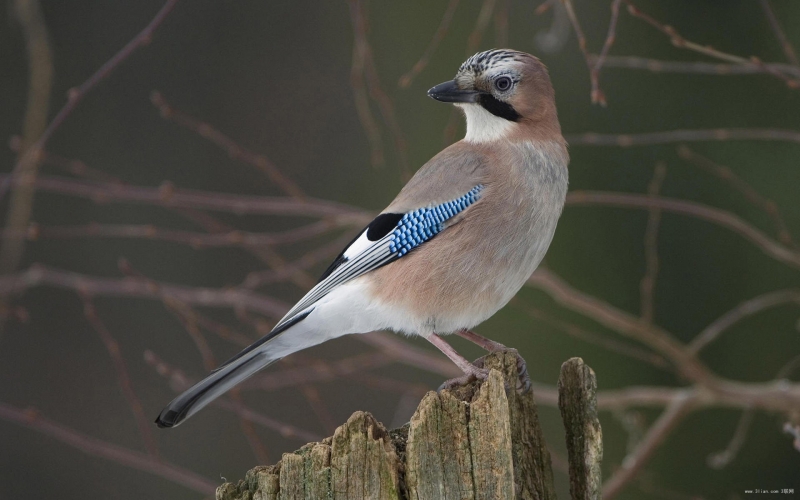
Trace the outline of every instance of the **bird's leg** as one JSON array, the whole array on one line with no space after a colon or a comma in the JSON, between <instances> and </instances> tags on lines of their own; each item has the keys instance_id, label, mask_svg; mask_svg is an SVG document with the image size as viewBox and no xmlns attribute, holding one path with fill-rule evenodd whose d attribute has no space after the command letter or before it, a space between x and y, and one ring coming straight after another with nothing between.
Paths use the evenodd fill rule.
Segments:
<instances>
[{"instance_id":1,"label":"bird's leg","mask_svg":"<svg viewBox=\"0 0 800 500\"><path fill-rule=\"evenodd\" d=\"M439 388L439 390L451 388L455 386L464 384L473 379L485 380L488 376L488 369L477 367L455 351L447 342L435 333L432 333L426 338L460 368L466 375L445 381Z\"/></svg>"},{"instance_id":2,"label":"bird's leg","mask_svg":"<svg viewBox=\"0 0 800 500\"><path fill-rule=\"evenodd\" d=\"M506 346L497 342L486 338L476 333L466 329L462 329L455 332L457 335L470 341L487 351L490 352L509 350Z\"/></svg>"},{"instance_id":3,"label":"bird's leg","mask_svg":"<svg viewBox=\"0 0 800 500\"><path fill-rule=\"evenodd\" d=\"M517 361L517 369L519 380L519 384L517 388L520 392L525 393L529 391L531 387L531 381L527 370L527 366L525 361L519 354L516 349L506 347L502 344L486 338L476 333L466 329L462 329L455 332L458 335L474 343L489 352L506 351L515 353ZM483 357L476 361L476 365L482 367L483 363Z\"/></svg>"}]
</instances>

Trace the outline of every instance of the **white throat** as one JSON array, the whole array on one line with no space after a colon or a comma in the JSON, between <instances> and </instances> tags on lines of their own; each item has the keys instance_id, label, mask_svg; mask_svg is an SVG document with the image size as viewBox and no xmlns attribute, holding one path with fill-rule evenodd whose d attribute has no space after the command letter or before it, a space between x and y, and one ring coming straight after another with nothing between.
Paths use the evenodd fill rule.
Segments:
<instances>
[{"instance_id":1,"label":"white throat","mask_svg":"<svg viewBox=\"0 0 800 500\"><path fill-rule=\"evenodd\" d=\"M465 141L475 143L480 143L494 141L504 138L509 134L514 123L510 121L492 114L479 104L471 103L460 103L455 105L459 107L464 111L466 118L466 132Z\"/></svg>"}]
</instances>

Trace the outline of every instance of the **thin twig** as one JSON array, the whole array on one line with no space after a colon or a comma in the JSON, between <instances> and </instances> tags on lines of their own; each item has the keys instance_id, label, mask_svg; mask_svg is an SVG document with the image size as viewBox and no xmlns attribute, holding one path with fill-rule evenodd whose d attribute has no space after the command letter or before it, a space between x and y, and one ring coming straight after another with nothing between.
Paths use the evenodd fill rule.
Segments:
<instances>
[{"instance_id":1,"label":"thin twig","mask_svg":"<svg viewBox=\"0 0 800 500\"><path fill-rule=\"evenodd\" d=\"M84 434L44 417L34 408L22 409L0 402L0 419L8 421L28 428L46 435L73 447L91 456L102 458L121 465L128 468L149 473L206 495L213 494L216 488L216 482L198 475L191 471L162 460L158 461L143 453L125 448Z\"/></svg>"},{"instance_id":2,"label":"thin twig","mask_svg":"<svg viewBox=\"0 0 800 500\"><path fill-rule=\"evenodd\" d=\"M350 83L353 90L355 108L363 129L367 137L370 148L371 154L370 158L372 167L376 168L383 165L385 161L383 149L383 143L381 131L374 117L370 108L368 95L366 90L365 75L365 57L361 46L357 40L354 44L352 58L350 77ZM354 29L360 29L357 25Z\"/></svg>"},{"instance_id":3,"label":"thin twig","mask_svg":"<svg viewBox=\"0 0 800 500\"><path fill-rule=\"evenodd\" d=\"M299 271L306 271L323 261L334 258L352 239L353 235L348 232L341 237L308 252L294 261L288 263L279 269L273 269L262 271L257 271L249 273L242 284L242 288L254 289L267 284L284 281L293 274Z\"/></svg>"},{"instance_id":4,"label":"thin twig","mask_svg":"<svg viewBox=\"0 0 800 500\"><path fill-rule=\"evenodd\" d=\"M648 211L648 219L644 237L645 261L645 273L640 283L641 311L641 320L648 324L653 322L654 310L654 291L659 269L658 246L658 235L661 218L661 210L657 207L650 207ZM653 177L648 187L648 196L652 198L657 197L666 174L666 167L662 162L655 166Z\"/></svg>"},{"instance_id":5,"label":"thin twig","mask_svg":"<svg viewBox=\"0 0 800 500\"><path fill-rule=\"evenodd\" d=\"M645 362L659 369L665 369L669 370L671 367L667 361L661 356L650 351L609 338L607 338L597 333L589 331L574 324L559 320L547 314L540 309L527 307L519 299L512 299L511 304L519 306L531 317L549 324L554 327L571 336L589 343L600 346L610 351L641 361Z\"/></svg>"},{"instance_id":6,"label":"thin twig","mask_svg":"<svg viewBox=\"0 0 800 500\"><path fill-rule=\"evenodd\" d=\"M288 195L301 200L305 198L305 194L297 184L281 172L276 165L264 155L251 152L209 124L199 120L175 108L169 104L160 92L154 90L151 94L151 101L159 111L162 117L186 128L194 132L227 152L230 157L252 166L265 173L273 183L278 186Z\"/></svg>"},{"instance_id":7,"label":"thin twig","mask_svg":"<svg viewBox=\"0 0 800 500\"><path fill-rule=\"evenodd\" d=\"M616 28L619 15L619 9L621 0L613 0L611 7L611 16L607 36L603 46L599 55L592 66L592 60L591 56L587 55L587 62L590 66L590 76L592 88L591 90L592 102L597 102L602 105L606 105L606 98L599 85L599 75L608 53L616 38Z\"/></svg>"},{"instance_id":8,"label":"thin twig","mask_svg":"<svg viewBox=\"0 0 800 500\"><path fill-rule=\"evenodd\" d=\"M763 62L758 58L754 56L747 58L724 52L707 45L698 44L685 38L676 31L672 26L664 25L652 17L642 11L629 0L624 0L628 7L628 12L635 17L641 19L669 37L671 42L675 47L690 50L714 58L737 64L759 66L768 73L784 81L788 87L793 89L800 88L800 80L794 79L780 72L771 71L768 65Z\"/></svg>"},{"instance_id":9,"label":"thin twig","mask_svg":"<svg viewBox=\"0 0 800 500\"><path fill-rule=\"evenodd\" d=\"M709 386L716 384L716 377L706 367L687 351L683 345L670 333L657 326L644 324L639 319L608 304L594 297L586 295L571 287L551 271L540 267L528 280L528 284L541 289L550 295L561 305L591 318L618 333L647 345L671 361L682 375L689 380Z\"/></svg>"},{"instance_id":10,"label":"thin twig","mask_svg":"<svg viewBox=\"0 0 800 500\"><path fill-rule=\"evenodd\" d=\"M781 26L779 21L772 8L769 0L760 0L761 5L770 24L772 29L780 43L785 54L790 63L795 66L800 66L800 62L794 49Z\"/></svg>"},{"instance_id":11,"label":"thin twig","mask_svg":"<svg viewBox=\"0 0 800 500\"><path fill-rule=\"evenodd\" d=\"M549 10L552 6L553 14L549 28L538 31L535 35L534 41L537 47L541 52L549 54L555 54L559 52L567 42L572 32L571 23L565 7L561 4L560 0L548 0L540 5L535 11L535 15L539 15Z\"/></svg>"},{"instance_id":12,"label":"thin twig","mask_svg":"<svg viewBox=\"0 0 800 500\"><path fill-rule=\"evenodd\" d=\"M78 177L98 181L125 184L121 180L100 170L89 167L85 162L75 159L69 159L52 153L47 151L41 151L40 156L40 164L53 166ZM9 149L17 154L22 150L22 138L19 136L13 136L9 142Z\"/></svg>"},{"instance_id":13,"label":"thin twig","mask_svg":"<svg viewBox=\"0 0 800 500\"><path fill-rule=\"evenodd\" d=\"M800 365L800 353L798 355L789 360L786 364L785 363L777 373L775 378L779 380L787 379Z\"/></svg>"},{"instance_id":14,"label":"thin twig","mask_svg":"<svg viewBox=\"0 0 800 500\"><path fill-rule=\"evenodd\" d=\"M253 343L254 339L245 335L226 325L210 318L185 304L174 300L171 304L173 308L185 317L190 317L193 321L206 330L214 334L220 338L240 347L246 347Z\"/></svg>"},{"instance_id":15,"label":"thin twig","mask_svg":"<svg viewBox=\"0 0 800 500\"><path fill-rule=\"evenodd\" d=\"M313 384L305 382L298 384L298 388L306 400L321 426L327 432L333 433L337 426L336 422L327 408L324 403L318 389ZM281 360L283 364L291 366L299 366L301 370L306 368L305 363L301 360L290 357ZM324 370L328 365L328 363L317 359L315 364Z\"/></svg>"},{"instance_id":16,"label":"thin twig","mask_svg":"<svg viewBox=\"0 0 800 500\"><path fill-rule=\"evenodd\" d=\"M319 441L322 437L318 434L276 420L259 413L243 405L236 404L224 398L218 398L211 404L227 411L231 412L242 418L279 433L284 438L297 439L301 441ZM144 352L144 359L146 363L155 369L156 373L167 379L172 390L179 393L192 386L193 381L181 371L173 367L165 362L150 350Z\"/></svg>"},{"instance_id":17,"label":"thin twig","mask_svg":"<svg viewBox=\"0 0 800 500\"><path fill-rule=\"evenodd\" d=\"M659 197L651 197L639 194L579 191L572 191L567 197L567 205L573 206L588 205L601 205L614 207L647 209L654 207L666 212L684 215L710 222L733 231L748 240L762 250L767 255L794 268L800 268L800 252L782 245L737 216L723 210L690 201Z\"/></svg>"},{"instance_id":18,"label":"thin twig","mask_svg":"<svg viewBox=\"0 0 800 500\"><path fill-rule=\"evenodd\" d=\"M694 402L693 397L688 396L677 398L669 405L658 419L652 425L639 444L633 452L626 456L621 465L604 484L602 495L607 499L613 499L631 481L646 464L667 436L680 422L691 409Z\"/></svg>"},{"instance_id":19,"label":"thin twig","mask_svg":"<svg viewBox=\"0 0 800 500\"><path fill-rule=\"evenodd\" d=\"M44 226L34 223L20 234L30 241L37 241L43 239L104 238L122 238L155 240L188 245L196 249L214 247L241 247L279 245L301 242L324 234L337 226L329 220L323 220L282 232L270 233L257 233L235 230L210 234L202 232L167 229L148 224L104 224L94 223L72 226ZM10 234L11 230L5 229L2 234Z\"/></svg>"},{"instance_id":20,"label":"thin twig","mask_svg":"<svg viewBox=\"0 0 800 500\"><path fill-rule=\"evenodd\" d=\"M66 103L56 115L36 142L28 150L24 157L18 161L13 170L12 176L4 178L0 183L0 200L4 196L11 183L11 179L19 172L27 158L36 158L45 148L48 141L90 91L106 78L137 49L150 43L154 33L177 4L178 0L167 0L148 25L111 58L102 65L98 70L79 86L69 90Z\"/></svg>"},{"instance_id":21,"label":"thin twig","mask_svg":"<svg viewBox=\"0 0 800 500\"><path fill-rule=\"evenodd\" d=\"M598 408L604 411L617 412L631 408L663 408L669 405L676 399L691 395L695 400L695 409L723 408L741 410L750 408L790 415L800 409L800 384L791 384L787 386L786 381L777 380L766 383L757 383L727 382L729 390L722 392L704 389L651 386L630 386L622 389L601 391L597 392ZM553 407L557 405L558 394L556 388L545 384L533 383L532 387L538 403Z\"/></svg>"},{"instance_id":22,"label":"thin twig","mask_svg":"<svg viewBox=\"0 0 800 500\"><path fill-rule=\"evenodd\" d=\"M356 50L361 62L362 73L369 95L376 103L385 123L393 137L401 177L406 181L412 177L408 158L408 149L406 139L397 119L392 101L382 88L367 36L367 19L366 8L362 0L348 0L351 20L353 26Z\"/></svg>"},{"instance_id":23,"label":"thin twig","mask_svg":"<svg viewBox=\"0 0 800 500\"><path fill-rule=\"evenodd\" d=\"M768 383L758 384L732 381L721 378L714 374L692 354L686 346L675 339L674 335L654 325L645 325L635 317L596 298L587 295L571 287L552 272L540 267L529 280L529 284L541 289L563 306L594 320L620 334L631 338L649 346L673 362L681 375L703 390L693 396L696 405L726 406L739 408L750 407L789 414L800 410L800 384L788 384L782 380L774 380ZM623 405L624 401L642 404L652 398L651 404L664 405L689 389L662 389L648 388L641 391L630 390L618 391L616 404ZM598 395L598 403L610 404Z\"/></svg>"},{"instance_id":24,"label":"thin twig","mask_svg":"<svg viewBox=\"0 0 800 500\"><path fill-rule=\"evenodd\" d=\"M405 88L409 87L416 76L424 70L433 54L444 37L445 36L456 10L461 0L449 0L449 1L440 23L432 39L429 43L423 54L410 70L400 77L398 84L400 88Z\"/></svg>"},{"instance_id":25,"label":"thin twig","mask_svg":"<svg viewBox=\"0 0 800 500\"><path fill-rule=\"evenodd\" d=\"M284 315L288 309L288 304L273 298L242 289L220 289L197 287L160 283L156 284L147 280L131 278L116 279L90 276L46 267L39 265L34 265L27 270L16 274L0 277L0 294L20 293L37 286L46 285L73 290L95 296L151 298L161 300L165 298L173 298L187 304L209 307L242 308L278 319Z\"/></svg>"},{"instance_id":26,"label":"thin twig","mask_svg":"<svg viewBox=\"0 0 800 500\"><path fill-rule=\"evenodd\" d=\"M395 358L385 352L372 352L359 354L331 362L323 362L319 360L308 360L300 365L273 371L262 375L258 375L242 384L243 390L261 390L270 392L281 389L328 381L373 369L384 367L395 362Z\"/></svg>"},{"instance_id":27,"label":"thin twig","mask_svg":"<svg viewBox=\"0 0 800 500\"><path fill-rule=\"evenodd\" d=\"M484 0L478 15L475 26L469 36L467 42L467 55L471 55L477 50L494 14L497 0Z\"/></svg>"},{"instance_id":28,"label":"thin twig","mask_svg":"<svg viewBox=\"0 0 800 500\"><path fill-rule=\"evenodd\" d=\"M792 237L776 203L762 196L746 182L736 175L731 168L717 163L697 153L686 146L682 145L676 149L680 158L724 180L734 189L741 193L751 203L766 213L772 220L776 228L778 238L783 244L794 247Z\"/></svg>"},{"instance_id":29,"label":"thin twig","mask_svg":"<svg viewBox=\"0 0 800 500\"><path fill-rule=\"evenodd\" d=\"M680 142L750 140L777 141L783 141L800 143L800 132L792 130L782 129L733 128L729 129L713 129L677 130L658 132L627 134L596 133L592 132L576 134L565 134L565 138L571 146L587 145L592 146L613 146L626 147L665 144Z\"/></svg>"},{"instance_id":30,"label":"thin twig","mask_svg":"<svg viewBox=\"0 0 800 500\"><path fill-rule=\"evenodd\" d=\"M33 185L39 190L87 198L99 203L119 202L142 203L174 209L186 208L234 213L238 215L279 215L329 218L333 224L344 226L355 225L364 226L375 216L352 206L329 201L311 198L301 201L292 198L284 197L249 196L217 193L177 188L168 182L157 188L142 187L108 183L76 180L58 177L39 176ZM0 181L8 179L9 175L0 175Z\"/></svg>"},{"instance_id":31,"label":"thin twig","mask_svg":"<svg viewBox=\"0 0 800 500\"><path fill-rule=\"evenodd\" d=\"M591 87L591 102L594 104L606 105L605 97L599 86L599 70L602 65L604 57L601 55L594 64L587 48L587 41L579 21L576 14L571 0L560 0L565 8L576 35L579 47L583 56L590 75ZM603 50L606 54L613 42L615 35L615 31L619 7L619 0L615 0L612 4L612 16L609 26L609 30Z\"/></svg>"},{"instance_id":32,"label":"thin twig","mask_svg":"<svg viewBox=\"0 0 800 500\"><path fill-rule=\"evenodd\" d=\"M125 362L122 356L119 344L100 318L91 297L85 294L80 294L84 307L84 315L103 343L115 368L116 376L124 397L135 419L141 437L150 456L156 460L160 460L157 442L152 432L152 422L145 415L142 405L135 391Z\"/></svg>"},{"instance_id":33,"label":"thin twig","mask_svg":"<svg viewBox=\"0 0 800 500\"><path fill-rule=\"evenodd\" d=\"M274 272L279 272L286 267L282 257L268 245L255 241L249 244L248 238L241 238L242 233L208 214L196 209L187 207L169 207L176 213L197 224L207 231L232 243L243 239L242 245L250 253L270 266ZM76 175L102 181L114 185L122 187L128 185L117 178L89 168L84 163L77 160L68 160L48 155L44 159ZM283 273L283 279L290 280L300 287L306 289L313 285L314 280L297 268L287 273ZM202 237L198 240L190 238L189 244L202 240L211 243L219 242L214 235L207 238ZM304 228L298 228L296 234L291 230L283 234L291 240L290 233L300 237L304 232ZM173 187L170 183L165 183L160 190L168 194ZM334 227L340 224L330 220L319 222ZM172 232L171 236L175 236L180 240L186 234L179 236ZM35 236L35 230L27 236ZM307 229L313 229L311 224Z\"/></svg>"},{"instance_id":34,"label":"thin twig","mask_svg":"<svg viewBox=\"0 0 800 500\"><path fill-rule=\"evenodd\" d=\"M500 0L500 7L497 11L494 17L495 47L506 47L508 44L509 32L508 34L509 28L508 26L509 20L510 0Z\"/></svg>"},{"instance_id":35,"label":"thin twig","mask_svg":"<svg viewBox=\"0 0 800 500\"><path fill-rule=\"evenodd\" d=\"M608 56L604 62L604 67L609 68L635 69L646 70L655 73L677 73L715 75L721 76L734 75L747 75L770 74L777 72L800 78L800 68L788 64L778 63L765 63L761 65L748 65L724 63L712 63L696 61L673 61L634 56ZM592 61L596 61L598 56L591 53L590 57Z\"/></svg>"},{"instance_id":36,"label":"thin twig","mask_svg":"<svg viewBox=\"0 0 800 500\"><path fill-rule=\"evenodd\" d=\"M697 353L720 336L725 331L742 320L766 309L789 303L800 305L800 290L790 289L776 291L757 296L738 305L721 316L709 325L688 344L688 348L692 353Z\"/></svg>"},{"instance_id":37,"label":"thin twig","mask_svg":"<svg viewBox=\"0 0 800 500\"><path fill-rule=\"evenodd\" d=\"M12 194L4 227L12 231L9 235L4 235L0 247L0 274L7 274L17 269L25 249L25 238L13 235L28 225L32 211L34 200L34 188L32 183L37 175L41 157L34 152L29 154L36 146L46 130L54 68L46 23L38 0L14 0L14 12L23 29L29 64L29 87L21 141L14 175L19 181ZM0 199L8 185L4 183L0 191Z\"/></svg>"},{"instance_id":38,"label":"thin twig","mask_svg":"<svg viewBox=\"0 0 800 500\"><path fill-rule=\"evenodd\" d=\"M711 454L707 458L707 463L711 468L719 470L724 468L734 460L745 441L747 433L753 420L754 414L754 410L747 408L742 414L732 437L725 449Z\"/></svg>"}]
</instances>

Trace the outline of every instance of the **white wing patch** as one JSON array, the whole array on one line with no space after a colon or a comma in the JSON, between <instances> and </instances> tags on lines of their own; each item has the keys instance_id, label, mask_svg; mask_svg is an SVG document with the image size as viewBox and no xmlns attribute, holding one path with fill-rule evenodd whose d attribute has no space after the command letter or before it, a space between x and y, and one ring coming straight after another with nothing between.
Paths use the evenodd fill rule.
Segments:
<instances>
[{"instance_id":1,"label":"white wing patch","mask_svg":"<svg viewBox=\"0 0 800 500\"><path fill-rule=\"evenodd\" d=\"M484 185L478 185L458 198L436 205L418 209L404 214L385 213L378 216L345 250L328 269L321 279L289 312L276 326L275 331L289 323L296 316L307 310L306 315L310 313L312 307L336 287L404 256L437 235L444 228L447 221L480 199ZM370 241L370 236L376 239Z\"/></svg>"},{"instance_id":2,"label":"white wing patch","mask_svg":"<svg viewBox=\"0 0 800 500\"><path fill-rule=\"evenodd\" d=\"M343 255L347 260L351 260L362 253L372 245L374 244L374 241L370 241L367 236L368 230L367 228L343 253Z\"/></svg>"}]
</instances>

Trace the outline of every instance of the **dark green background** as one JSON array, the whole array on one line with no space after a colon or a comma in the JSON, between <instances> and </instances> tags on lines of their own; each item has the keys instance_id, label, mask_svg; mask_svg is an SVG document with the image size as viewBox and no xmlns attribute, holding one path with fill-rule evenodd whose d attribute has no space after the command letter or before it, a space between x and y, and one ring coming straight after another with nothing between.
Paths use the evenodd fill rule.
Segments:
<instances>
[{"instance_id":1,"label":"dark green background","mask_svg":"<svg viewBox=\"0 0 800 500\"><path fill-rule=\"evenodd\" d=\"M157 186L166 179L181 187L245 194L282 194L265 177L194 134L160 118L148 99L155 88L177 107L211 123L246 147L265 154L311 196L345 202L378 212L403 185L390 133L382 128L386 165L373 169L366 136L358 120L349 83L353 36L346 2L280 1L181 1L147 48L140 50L88 96L49 143L48 150L139 185ZM631 133L685 128L770 127L800 130L800 93L772 76L716 76L665 74L608 68L600 76L609 107L590 105L588 72L573 34L556 54L538 52L533 37L551 24L551 14L533 15L540 2L510 1L509 47L538 54L550 69L563 130ZM73 292L41 287L16 299L31 313L28 324L9 322L0 340L0 401L20 407L35 406L47 417L88 434L135 449L143 448L105 349L84 318L80 301ZM664 214L659 240L661 270L656 290L655 321L687 342L711 321L740 302L764 292L798 286L798 271L776 262L731 231L689 218ZM800 457L777 416L758 412L740 454L725 470L707 467L706 456L726 447L741 413L710 409L692 415L673 432L623 498L744 498L744 488L800 488ZM440 150L450 109L425 97L426 89L453 76L463 58L481 3L463 0L448 32L429 65L406 90L395 83L421 57L440 21L446 2L372 2L369 7L370 39L380 80L393 101L414 169ZM198 494L158 478L83 454L44 435L0 421L0 498L198 498ZM648 215L645 211L586 207L566 209L545 263L575 287L636 315L639 310L639 281L644 271L643 235ZM139 272L161 281L203 286L234 285L263 264L243 251L227 249L194 250L183 245L137 240L90 238L29 243L22 268L34 262L97 276L119 276L117 260L125 256ZM572 146L570 188L644 193L658 161L668 166L663 195L698 201L732 211L774 236L771 220L728 185L679 159L674 144L631 148ZM63 104L67 90L83 81L149 22L162 1L42 1L54 55L53 113ZM600 389L681 383L673 375L563 334L512 305L478 328L478 332L520 349L535 381L554 384L562 361L580 355L597 371ZM141 357L148 348L196 378L204 373L200 358L179 322L157 301L97 298L99 313L119 342L147 414L154 416L174 394ZM692 40L740 55L784 63L784 56L757 1L643 0L636 5ZM797 307L785 306L760 314L736 326L703 353L703 360L719 374L736 380L767 381L800 350ZM753 188L777 203L794 234L800 232L800 147L797 143L741 141L692 144L693 149L730 168ZM178 429L156 433L164 457L211 479L242 477L256 462L231 414L210 409ZM42 193L36 199L33 220L42 224L147 223L176 228L191 228L180 217L159 208L123 204L97 205L82 199ZM26 102L27 62L20 27L7 9L0 11L0 135L3 141L20 132ZM317 385L335 421L344 421L354 410L367 410L389 424L400 396L344 380ZM666 36L622 11L612 54L692 61L708 59L672 46ZM296 389L248 397L248 402L270 416L328 435ZM598 52L607 31L610 1L575 1L591 51ZM616 414L603 413L606 478L624 458L627 436ZM611 336L615 335L556 307L544 294L525 288L519 301ZM239 228L256 231L284 229L303 223L301 219L221 216ZM790 40L800 44L800 2L772 0ZM367 348L346 337L311 351L312 356L337 359ZM437 387L440 377L394 364L378 374ZM273 461L304 443L259 429ZM563 453L561 424L555 409L542 407L548 441ZM263 290L290 302L305 290L285 284ZM233 354L237 347L212 340L219 359ZM0 164L9 173L16 156L3 148ZM482 50L496 45L491 26L479 46ZM475 348L453 341L468 357L480 355ZM556 472L562 498L567 498L565 475ZM639 416L651 423L658 413L644 410ZM216 311L215 316L235 324L231 314ZM64 175L45 165L44 173Z\"/></svg>"}]
</instances>

